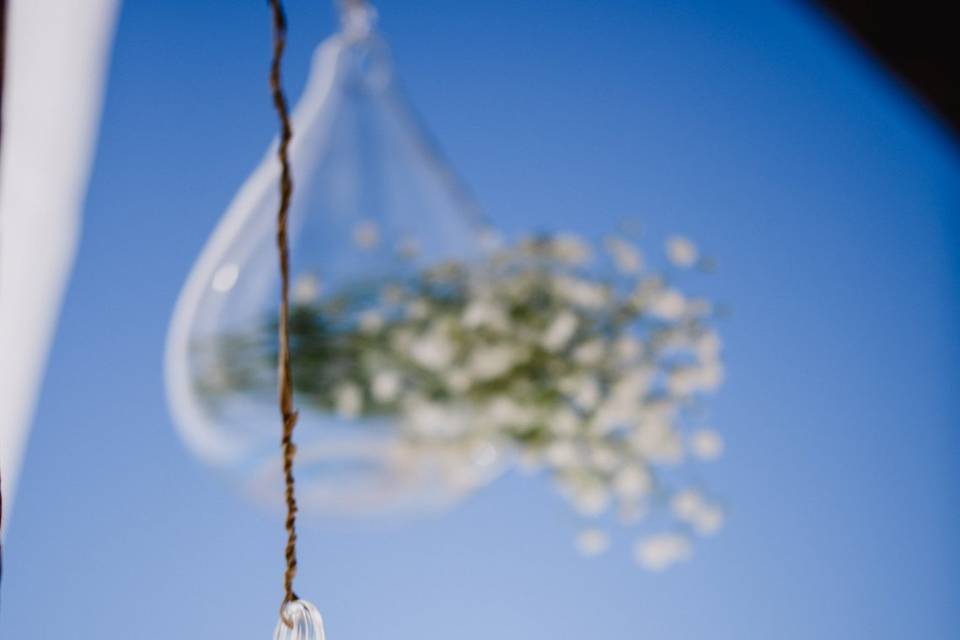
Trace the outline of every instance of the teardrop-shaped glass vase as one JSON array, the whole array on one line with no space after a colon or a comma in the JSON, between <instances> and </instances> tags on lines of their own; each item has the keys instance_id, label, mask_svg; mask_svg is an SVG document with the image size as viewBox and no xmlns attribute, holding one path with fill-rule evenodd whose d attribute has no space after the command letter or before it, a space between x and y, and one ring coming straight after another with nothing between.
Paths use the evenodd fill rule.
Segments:
<instances>
[{"instance_id":1,"label":"teardrop-shaped glass vase","mask_svg":"<svg viewBox=\"0 0 960 640\"><path fill-rule=\"evenodd\" d=\"M283 613L292 626L288 626L283 620L279 621L274 632L274 640L325 640L325 635L322 618L314 605L303 600L295 600L284 605Z\"/></svg>"},{"instance_id":2,"label":"teardrop-shaped glass vase","mask_svg":"<svg viewBox=\"0 0 960 640\"><path fill-rule=\"evenodd\" d=\"M312 315L320 305L331 313L324 320L339 325L377 322L362 309L367 302L383 294L386 280L455 257L462 262L479 253L484 226L475 206L417 122L397 86L386 44L374 28L374 9L360 3L345 3L341 30L318 47L304 93L293 112L293 138L290 155L295 188L289 226L292 254L292 327L294 383L308 400L299 402L297 478L302 506L329 511L364 512L441 507L492 477L499 470L499 453L486 443L439 452L428 446L409 447L388 419L356 411L357 392L348 385L354 345L326 343L314 350L303 346L326 326ZM263 496L279 496L278 413L276 408L275 325L279 287L275 225L279 173L275 141L258 167L236 195L193 268L179 298L169 330L166 357L166 382L172 413L186 444L205 461L227 470Z\"/></svg>"}]
</instances>

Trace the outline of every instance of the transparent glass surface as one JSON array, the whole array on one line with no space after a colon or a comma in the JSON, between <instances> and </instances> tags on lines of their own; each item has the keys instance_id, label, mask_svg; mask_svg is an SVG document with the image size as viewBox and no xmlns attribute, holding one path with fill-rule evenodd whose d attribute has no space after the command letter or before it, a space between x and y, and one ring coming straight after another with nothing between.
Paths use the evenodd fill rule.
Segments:
<instances>
[{"instance_id":1,"label":"transparent glass surface","mask_svg":"<svg viewBox=\"0 0 960 640\"><path fill-rule=\"evenodd\" d=\"M303 600L296 600L285 605L284 614L293 627L288 627L283 620L278 621L274 634L274 640L324 640L325 636L322 618L314 605Z\"/></svg>"},{"instance_id":2,"label":"transparent glass surface","mask_svg":"<svg viewBox=\"0 0 960 640\"><path fill-rule=\"evenodd\" d=\"M398 87L387 46L376 30L373 8L353 4L343 9L341 30L318 46L304 93L293 111L293 139L290 152L295 189L290 216L295 383L311 391L334 392L339 380L311 378L322 352L303 358L297 322L319 301L348 300L337 322L362 323L364 300L382 294L381 283L454 257L462 262L479 253L484 226L473 202L419 124ZM166 384L174 420L187 446L206 462L227 472L254 493L275 501L280 495L279 441L280 423L276 406L275 321L280 294L275 224L279 173L275 141L225 212L186 281L171 321L166 352ZM500 451L489 443L457 449L406 446L387 418L352 416L349 397L338 398L338 410L310 401L311 393L300 393L296 470L301 503L304 509L362 513L442 507L495 475L500 468Z\"/></svg>"}]
</instances>

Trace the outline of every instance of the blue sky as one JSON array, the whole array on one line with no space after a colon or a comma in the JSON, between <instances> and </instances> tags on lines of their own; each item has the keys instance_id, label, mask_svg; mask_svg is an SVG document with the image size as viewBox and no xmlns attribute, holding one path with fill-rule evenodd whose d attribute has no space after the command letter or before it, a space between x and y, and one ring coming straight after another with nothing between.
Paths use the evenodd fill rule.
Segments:
<instances>
[{"instance_id":1,"label":"blue sky","mask_svg":"<svg viewBox=\"0 0 960 640\"><path fill-rule=\"evenodd\" d=\"M953 454L958 450L960 161L956 146L903 92L820 18L792 2L684 2L381 2L381 21L409 95L494 222L508 229L559 228L601 233L626 216L640 219L652 242L675 230L697 238L721 265L710 290L733 310L723 326L730 378L712 413L728 442L728 454L709 471L709 482L730 508L729 524L719 536L697 546L695 560L660 576L643 573L630 564L626 539L600 560L583 560L569 544L577 525L545 482L509 476L444 515L398 521L303 521L299 590L324 612L330 638L564 639L703 638L951 638L959 626L960 473ZM190 266L234 191L256 165L276 129L264 82L270 39L264 3L206 2L127 3L121 14L80 251L51 358L6 548L0 635L4 638L267 638L271 632L281 591L283 533L280 514L259 511L186 452L169 421L162 384L163 343L172 306ZM335 24L327 2L291 1L288 87L297 96L313 48Z\"/></svg>"}]
</instances>

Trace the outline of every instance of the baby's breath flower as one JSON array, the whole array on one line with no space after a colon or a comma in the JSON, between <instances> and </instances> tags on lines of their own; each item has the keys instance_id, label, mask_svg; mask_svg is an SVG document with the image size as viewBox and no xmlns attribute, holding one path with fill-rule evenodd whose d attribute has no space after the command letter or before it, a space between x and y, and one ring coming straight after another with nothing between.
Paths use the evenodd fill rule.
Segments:
<instances>
[{"instance_id":1,"label":"baby's breath flower","mask_svg":"<svg viewBox=\"0 0 960 640\"><path fill-rule=\"evenodd\" d=\"M565 310L552 319L543 336L543 345L547 350L555 352L564 349L576 331L578 326L578 321L576 315L569 311Z\"/></svg>"},{"instance_id":2,"label":"baby's breath flower","mask_svg":"<svg viewBox=\"0 0 960 640\"><path fill-rule=\"evenodd\" d=\"M608 251L612 256L619 271L624 274L635 274L641 270L643 262L642 257L639 251L629 243L622 239L614 237L606 239L605 245Z\"/></svg>"},{"instance_id":3,"label":"baby's breath flower","mask_svg":"<svg viewBox=\"0 0 960 640\"><path fill-rule=\"evenodd\" d=\"M699 429L692 434L691 441L691 449L694 455L703 460L714 460L718 458L722 455L724 447L723 440L719 433L711 429Z\"/></svg>"},{"instance_id":4,"label":"baby's breath flower","mask_svg":"<svg viewBox=\"0 0 960 640\"><path fill-rule=\"evenodd\" d=\"M590 528L582 531L577 535L576 542L577 549L583 556L594 556L602 554L608 550L610 542L608 534L601 530L596 528Z\"/></svg>"},{"instance_id":5,"label":"baby's breath flower","mask_svg":"<svg viewBox=\"0 0 960 640\"><path fill-rule=\"evenodd\" d=\"M561 262L573 265L582 265L588 262L592 256L592 252L588 244L579 237L573 234L566 233L555 236L552 244L555 256Z\"/></svg>"},{"instance_id":6,"label":"baby's breath flower","mask_svg":"<svg viewBox=\"0 0 960 640\"><path fill-rule=\"evenodd\" d=\"M321 288L319 279L315 275L309 274L305 274L297 279L294 284L291 293L291 297L294 303L298 305L308 305L316 302L320 294Z\"/></svg>"},{"instance_id":7,"label":"baby's breath flower","mask_svg":"<svg viewBox=\"0 0 960 640\"><path fill-rule=\"evenodd\" d=\"M666 243L667 256L671 263L678 267L687 268L694 266L698 259L698 251L694 243L684 236L677 236L669 237Z\"/></svg>"},{"instance_id":8,"label":"baby's breath flower","mask_svg":"<svg viewBox=\"0 0 960 640\"><path fill-rule=\"evenodd\" d=\"M587 518L601 517L613 509L622 524L634 524L649 511L660 509L683 531L710 536L723 525L725 511L698 492L673 484L680 475L665 468L684 462L687 453L702 461L717 459L723 451L723 439L712 429L687 430L697 401L723 384L722 343L713 326L713 305L707 300L689 297L655 273L643 273L642 253L624 239L608 238L605 245L617 269L590 274L591 247L578 235L530 238L511 246L500 241L478 264L454 260L420 267L414 260L416 239L406 238L388 248L406 257L407 272L377 284L372 303L368 285L320 294L315 276L302 276L293 287L294 302L302 308L293 342L293 365L305 367L293 376L298 398L344 419L376 418L376 424L393 424L397 431L396 464L413 469L428 457L440 481L457 491L470 491L486 481L504 459L528 470L543 469L576 512ZM637 563L656 572L691 557L691 542L684 534L664 533L640 539L633 550ZM214 366L202 382L211 393L228 393L239 381L272 381L272 375ZM697 248L687 238L673 237L667 243L668 258L677 267L692 267L700 260ZM577 547L588 556L603 551L610 543L606 533L590 527L577 537ZM373 249L381 240L377 224L367 220L354 228L354 241L360 249ZM264 345L274 345L273 326L264 334Z\"/></svg>"},{"instance_id":9,"label":"baby's breath flower","mask_svg":"<svg viewBox=\"0 0 960 640\"><path fill-rule=\"evenodd\" d=\"M391 402L397 398L401 389L401 377L395 372L387 370L378 370L373 376L371 387L372 396L377 401L383 403Z\"/></svg>"},{"instance_id":10,"label":"baby's breath flower","mask_svg":"<svg viewBox=\"0 0 960 640\"><path fill-rule=\"evenodd\" d=\"M339 416L348 419L357 417L361 411L363 402L361 390L356 385L347 383L339 386L336 391L336 411Z\"/></svg>"},{"instance_id":11,"label":"baby's breath flower","mask_svg":"<svg viewBox=\"0 0 960 640\"><path fill-rule=\"evenodd\" d=\"M689 560L692 555L692 548L688 538L679 534L666 533L647 537L638 541L634 548L634 557L638 564L644 568L653 571L662 571L677 563Z\"/></svg>"}]
</instances>

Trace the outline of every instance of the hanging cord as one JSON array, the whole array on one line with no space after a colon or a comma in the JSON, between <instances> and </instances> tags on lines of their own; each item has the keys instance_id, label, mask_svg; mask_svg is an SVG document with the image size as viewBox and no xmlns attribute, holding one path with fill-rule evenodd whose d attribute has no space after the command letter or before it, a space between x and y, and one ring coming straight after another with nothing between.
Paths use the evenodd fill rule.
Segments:
<instances>
[{"instance_id":1,"label":"hanging cord","mask_svg":"<svg viewBox=\"0 0 960 640\"><path fill-rule=\"evenodd\" d=\"M297 569L296 544L296 519L297 509L293 464L296 451L292 438L298 414L294 408L289 345L289 251L287 233L288 214L293 190L288 153L292 132L286 99L281 85L281 62L286 42L287 23L281 0L268 0L272 11L273 29L273 56L270 71L270 86L274 105L279 118L280 126L278 157L281 167L279 186L280 198L277 216L277 242L281 279L281 287L279 317L278 385L279 407L283 423L282 442L283 468L285 483L285 497L287 513L285 525L288 536L285 552L284 597L280 607L280 618L287 627L293 628L293 622L285 615L286 604L299 599L292 588Z\"/></svg>"},{"instance_id":2,"label":"hanging cord","mask_svg":"<svg viewBox=\"0 0 960 640\"><path fill-rule=\"evenodd\" d=\"M3 110L2 110L5 80L6 54L6 33L7 11L7 0L0 0L0 139L2 139L3 123ZM2 536L3 528L3 506L2 483L0 481L0 536ZM2 537L0 537L0 583L2 583L3 564L2 561Z\"/></svg>"}]
</instances>

